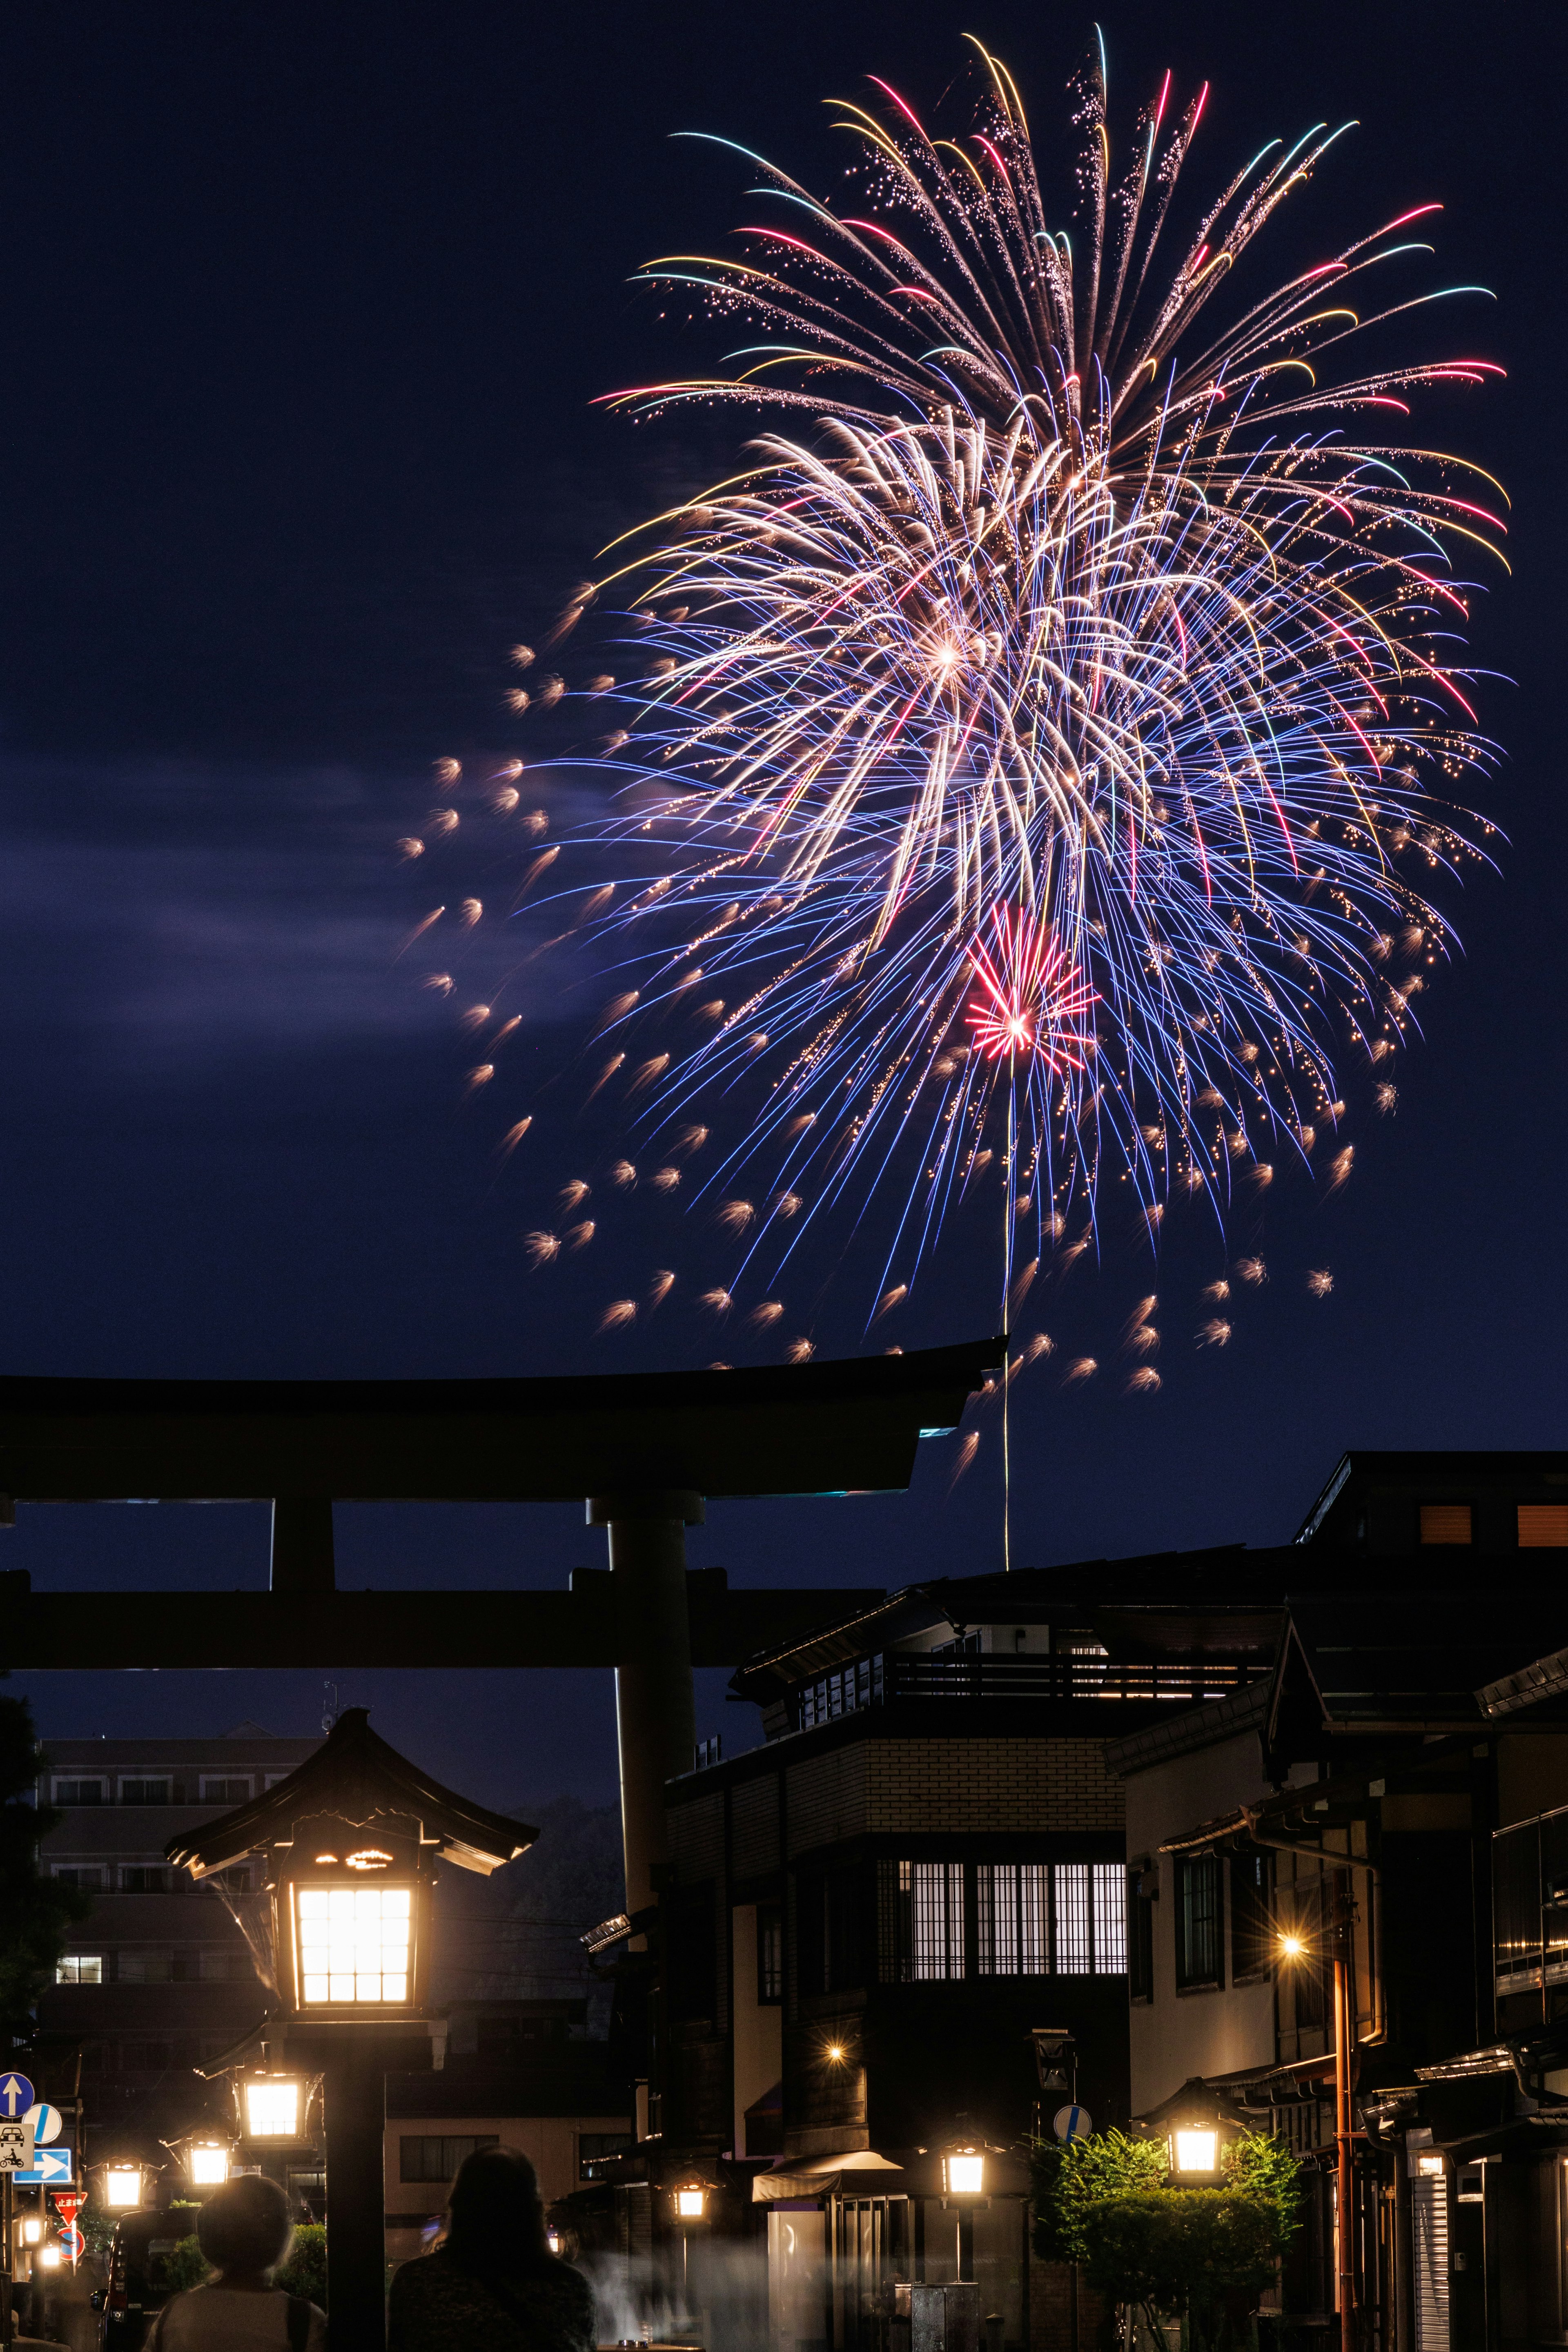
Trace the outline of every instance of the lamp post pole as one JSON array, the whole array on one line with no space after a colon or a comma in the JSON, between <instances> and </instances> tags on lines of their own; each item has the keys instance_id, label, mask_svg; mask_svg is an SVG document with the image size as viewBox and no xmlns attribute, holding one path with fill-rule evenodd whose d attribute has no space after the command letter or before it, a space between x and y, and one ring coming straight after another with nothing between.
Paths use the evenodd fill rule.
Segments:
<instances>
[{"instance_id":1,"label":"lamp post pole","mask_svg":"<svg viewBox=\"0 0 1568 2352\"><path fill-rule=\"evenodd\" d=\"M1332 1874L1332 1944L1336 2168L1338 2213L1337 2260L1341 2352L1356 2352L1353 2166L1352 2096L1352 2040L1353 2026L1352 1980L1352 1912L1348 1871L1337 1868Z\"/></svg>"}]
</instances>

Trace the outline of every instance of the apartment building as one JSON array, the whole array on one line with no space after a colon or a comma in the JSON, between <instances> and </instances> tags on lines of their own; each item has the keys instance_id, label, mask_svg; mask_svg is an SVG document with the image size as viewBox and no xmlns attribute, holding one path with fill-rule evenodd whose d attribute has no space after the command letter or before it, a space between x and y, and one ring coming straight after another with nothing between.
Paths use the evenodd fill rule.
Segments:
<instances>
[{"instance_id":1,"label":"apartment building","mask_svg":"<svg viewBox=\"0 0 1568 2352\"><path fill-rule=\"evenodd\" d=\"M68 1947L38 2005L40 2068L51 2096L68 2094L79 2052L89 2146L94 2155L113 2153L119 2136L159 2158L158 2141L220 2114L224 2099L192 2072L227 2051L261 2013L266 1999L240 1928L217 1887L195 1887L163 1859L166 1843L174 1832L247 1801L290 1772L320 1746L318 1738L279 1738L248 1721L211 1740L52 1739L41 1752L37 1797L60 1815L41 1841L40 1866L93 1895L92 1913L70 1932ZM247 1891L252 1864L228 1874L228 1893Z\"/></svg>"}]
</instances>

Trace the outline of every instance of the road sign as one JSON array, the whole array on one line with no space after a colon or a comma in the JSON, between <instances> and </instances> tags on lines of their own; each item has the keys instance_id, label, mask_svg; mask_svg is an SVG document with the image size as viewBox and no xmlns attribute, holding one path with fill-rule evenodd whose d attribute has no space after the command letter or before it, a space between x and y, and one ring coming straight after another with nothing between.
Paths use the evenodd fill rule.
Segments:
<instances>
[{"instance_id":1,"label":"road sign","mask_svg":"<svg viewBox=\"0 0 1568 2352\"><path fill-rule=\"evenodd\" d=\"M50 2200L60 2218L68 2225L87 2200L85 2189L62 2189L51 2192Z\"/></svg>"},{"instance_id":2,"label":"road sign","mask_svg":"<svg viewBox=\"0 0 1568 2352\"><path fill-rule=\"evenodd\" d=\"M30 2125L19 2117L15 2120L0 2119L0 2174L9 2173L15 2179L24 2176L31 2176L34 2160L34 2141Z\"/></svg>"},{"instance_id":3,"label":"road sign","mask_svg":"<svg viewBox=\"0 0 1568 2352\"><path fill-rule=\"evenodd\" d=\"M36 2144L42 2145L50 2143L58 2139L63 2127L63 2118L58 2109L45 2103L37 2103L29 2109L25 2119L32 2125Z\"/></svg>"},{"instance_id":4,"label":"road sign","mask_svg":"<svg viewBox=\"0 0 1568 2352\"><path fill-rule=\"evenodd\" d=\"M59 2241L62 2252L75 2266L85 2249L85 2241L82 2231L73 2224L63 2231Z\"/></svg>"},{"instance_id":5,"label":"road sign","mask_svg":"<svg viewBox=\"0 0 1568 2352\"><path fill-rule=\"evenodd\" d=\"M1059 2141L1068 2142L1087 2137L1093 2132L1092 2117L1087 2109L1075 2104L1064 2106L1058 2110L1053 2119L1053 2131Z\"/></svg>"},{"instance_id":6,"label":"road sign","mask_svg":"<svg viewBox=\"0 0 1568 2352\"><path fill-rule=\"evenodd\" d=\"M7 2073L0 2081L0 2117L14 2119L23 2115L35 2105L34 2084L26 2078L15 2073Z\"/></svg>"},{"instance_id":7,"label":"road sign","mask_svg":"<svg viewBox=\"0 0 1568 2352\"><path fill-rule=\"evenodd\" d=\"M35 2149L30 2168L12 2175L17 2185L54 2188L69 2188L74 2178L73 2153L70 2144L61 2143L54 2147ZM0 2132L22 2126L8 2126L0 2122Z\"/></svg>"}]
</instances>

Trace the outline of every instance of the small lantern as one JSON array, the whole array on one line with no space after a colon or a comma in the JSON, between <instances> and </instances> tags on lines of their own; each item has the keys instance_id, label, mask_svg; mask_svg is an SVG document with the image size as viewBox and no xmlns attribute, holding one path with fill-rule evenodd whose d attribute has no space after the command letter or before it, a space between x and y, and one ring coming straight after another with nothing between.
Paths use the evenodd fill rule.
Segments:
<instances>
[{"instance_id":1,"label":"small lantern","mask_svg":"<svg viewBox=\"0 0 1568 2352\"><path fill-rule=\"evenodd\" d=\"M28 2247L37 2247L43 2241L43 2222L41 2217L34 2215L25 2218L22 2224L22 2242Z\"/></svg>"},{"instance_id":2,"label":"small lantern","mask_svg":"<svg viewBox=\"0 0 1568 2352\"><path fill-rule=\"evenodd\" d=\"M702 2185L694 2183L679 2187L676 2190L676 2204L678 2218L684 2221L700 2221L705 2215L706 2191Z\"/></svg>"},{"instance_id":3,"label":"small lantern","mask_svg":"<svg viewBox=\"0 0 1568 2352\"><path fill-rule=\"evenodd\" d=\"M226 2142L198 2142L191 2145L187 2152L186 2168L188 2177L193 2185L206 2187L220 2186L227 2180L231 2149Z\"/></svg>"},{"instance_id":4,"label":"small lantern","mask_svg":"<svg viewBox=\"0 0 1568 2352\"><path fill-rule=\"evenodd\" d=\"M1172 2170L1178 2175L1215 2177L1218 2169L1218 2131L1212 2127L1174 2129L1170 2141Z\"/></svg>"},{"instance_id":5,"label":"small lantern","mask_svg":"<svg viewBox=\"0 0 1568 2352\"><path fill-rule=\"evenodd\" d=\"M110 2164L104 2173L104 2202L110 2210L127 2210L140 2207L142 2197L142 2170L141 2167Z\"/></svg>"},{"instance_id":6,"label":"small lantern","mask_svg":"<svg viewBox=\"0 0 1568 2352\"><path fill-rule=\"evenodd\" d=\"M246 2078L242 2085L247 2137L253 2140L299 2141L303 2136L306 2084L300 2075L264 2074Z\"/></svg>"},{"instance_id":7,"label":"small lantern","mask_svg":"<svg viewBox=\"0 0 1568 2352\"><path fill-rule=\"evenodd\" d=\"M943 2192L947 2198L981 2198L984 2194L985 2158L984 2147L977 2143L965 2142L954 2144L943 2152L942 2162Z\"/></svg>"},{"instance_id":8,"label":"small lantern","mask_svg":"<svg viewBox=\"0 0 1568 2352\"><path fill-rule=\"evenodd\" d=\"M61 2262L61 2253L58 2242L40 2246L36 2258L40 2268L47 2270L58 2269Z\"/></svg>"}]
</instances>

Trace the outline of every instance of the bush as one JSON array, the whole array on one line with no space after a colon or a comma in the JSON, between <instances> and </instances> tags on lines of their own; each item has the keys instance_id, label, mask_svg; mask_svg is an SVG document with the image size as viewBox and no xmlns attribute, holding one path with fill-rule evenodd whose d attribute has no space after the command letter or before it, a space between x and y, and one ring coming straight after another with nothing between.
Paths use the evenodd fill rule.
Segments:
<instances>
[{"instance_id":1,"label":"bush","mask_svg":"<svg viewBox=\"0 0 1568 2352\"><path fill-rule=\"evenodd\" d=\"M1162 2189L1113 2197L1089 2208L1083 2222L1084 2267L1090 2284L1123 2303L1140 2303L1168 2313L1211 2313L1232 2295L1254 2295L1271 2282L1279 2252L1278 2216L1260 2201L1216 2189Z\"/></svg>"},{"instance_id":2,"label":"bush","mask_svg":"<svg viewBox=\"0 0 1568 2352\"><path fill-rule=\"evenodd\" d=\"M300 2224L295 2231L289 2261L276 2274L275 2284L292 2294L305 2299L327 2310L326 2229L322 2224Z\"/></svg>"},{"instance_id":3,"label":"bush","mask_svg":"<svg viewBox=\"0 0 1568 2352\"><path fill-rule=\"evenodd\" d=\"M173 2294L200 2285L211 2275L211 2268L194 2233L178 2242L172 2251L157 2258L152 2268L152 2284Z\"/></svg>"}]
</instances>

